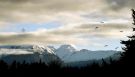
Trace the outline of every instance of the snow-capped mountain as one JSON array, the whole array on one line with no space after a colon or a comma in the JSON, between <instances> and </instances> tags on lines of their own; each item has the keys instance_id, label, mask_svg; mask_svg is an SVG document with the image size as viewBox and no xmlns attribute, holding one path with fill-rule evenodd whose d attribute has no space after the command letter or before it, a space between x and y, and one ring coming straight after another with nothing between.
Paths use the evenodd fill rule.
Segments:
<instances>
[{"instance_id":1,"label":"snow-capped mountain","mask_svg":"<svg viewBox=\"0 0 135 77\"><path fill-rule=\"evenodd\" d=\"M94 60L98 60L104 58L106 58L115 54L115 53L119 53L118 52L111 50L110 50L102 51L104 50L100 51L93 51L85 49L77 50L71 45L62 45L61 47L56 50L56 54L65 62L67 63L68 62L74 62L81 61Z\"/></svg>"},{"instance_id":2,"label":"snow-capped mountain","mask_svg":"<svg viewBox=\"0 0 135 77\"><path fill-rule=\"evenodd\" d=\"M110 50L106 51L92 51L85 49L78 50L72 45L62 45L57 49L52 46L36 45L7 45L5 46L0 46L0 59L4 60L10 63L11 62L15 60L21 62L25 60L27 62L38 62L40 60L47 63L53 61L59 60L59 61L61 60L65 62L66 63L86 61L93 60L98 60L104 58L106 58L113 55L117 53L119 54L118 50L117 52L115 51ZM114 57L118 57L116 59L120 57L119 55Z\"/></svg>"},{"instance_id":3,"label":"snow-capped mountain","mask_svg":"<svg viewBox=\"0 0 135 77\"><path fill-rule=\"evenodd\" d=\"M64 61L65 61L65 57L66 58L72 54L72 53L76 52L76 49L71 45L62 45L57 49L56 50L56 55L57 55Z\"/></svg>"},{"instance_id":4,"label":"snow-capped mountain","mask_svg":"<svg viewBox=\"0 0 135 77\"><path fill-rule=\"evenodd\" d=\"M34 45L32 48L33 51L40 54L55 54L53 50L53 49L50 48L46 46L38 45Z\"/></svg>"},{"instance_id":5,"label":"snow-capped mountain","mask_svg":"<svg viewBox=\"0 0 135 77\"><path fill-rule=\"evenodd\" d=\"M23 62L25 60L27 62L37 62L41 60L42 61L48 63L52 61L59 60L60 60L58 56L56 56L53 50L46 46L38 45L10 45L12 46L8 45L10 46L0 46L0 59L1 59L9 63L10 63L15 60L19 62Z\"/></svg>"}]
</instances>

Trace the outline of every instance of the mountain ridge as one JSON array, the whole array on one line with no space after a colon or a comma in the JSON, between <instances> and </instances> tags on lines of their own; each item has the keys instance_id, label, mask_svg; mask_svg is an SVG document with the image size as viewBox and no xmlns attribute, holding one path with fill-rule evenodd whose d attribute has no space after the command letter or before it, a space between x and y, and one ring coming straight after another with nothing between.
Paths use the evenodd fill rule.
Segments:
<instances>
[{"instance_id":1,"label":"mountain ridge","mask_svg":"<svg viewBox=\"0 0 135 77\"><path fill-rule=\"evenodd\" d=\"M47 55L48 57L52 56L52 55L57 57L62 60L62 61L66 63L70 62L74 62L83 61L92 60L96 59L96 60L100 59L105 58L119 52L120 51L108 50L92 51L87 49L83 49L79 50L75 49L74 46L70 45L62 45L58 48L56 50L56 48L52 46L38 45L8 45L10 46L6 45L8 46L0 46L0 53L1 57L0 58L3 58L3 55L7 55L5 56L10 55L8 56L14 55L18 56L25 55L38 55L38 56L39 59L37 60L42 59L45 63L45 60L49 60L47 58ZM52 59L56 60L55 59L57 58L53 57ZM49 54L50 56L48 56ZM45 57L46 59L44 59ZM51 60L51 58L49 59ZM6 51L3 51L4 50ZM17 53L19 54L16 54Z\"/></svg>"}]
</instances>

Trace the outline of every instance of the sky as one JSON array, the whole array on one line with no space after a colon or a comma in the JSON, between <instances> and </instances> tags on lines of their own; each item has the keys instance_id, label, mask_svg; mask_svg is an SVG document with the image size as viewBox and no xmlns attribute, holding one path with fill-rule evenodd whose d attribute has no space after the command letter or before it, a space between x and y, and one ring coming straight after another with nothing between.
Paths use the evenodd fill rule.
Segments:
<instances>
[{"instance_id":1,"label":"sky","mask_svg":"<svg viewBox=\"0 0 135 77\"><path fill-rule=\"evenodd\" d=\"M25 44L36 44L51 45L58 46L64 44L70 44L74 45L79 49L101 50L115 50L116 47L120 47L116 50L121 50L122 45L120 44L120 40L126 40L128 35L132 35L132 26L133 28L132 21L131 10L129 9L135 8L135 0L0 0L0 45L4 45ZM24 29L26 31L21 31Z\"/></svg>"}]
</instances>

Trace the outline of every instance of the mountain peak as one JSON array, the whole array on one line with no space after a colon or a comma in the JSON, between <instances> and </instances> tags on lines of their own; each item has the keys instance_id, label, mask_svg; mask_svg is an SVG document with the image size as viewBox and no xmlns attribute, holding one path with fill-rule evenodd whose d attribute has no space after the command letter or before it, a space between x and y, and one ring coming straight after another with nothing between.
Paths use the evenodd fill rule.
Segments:
<instances>
[{"instance_id":1,"label":"mountain peak","mask_svg":"<svg viewBox=\"0 0 135 77\"><path fill-rule=\"evenodd\" d=\"M56 51L56 48L53 46L46 46L49 48L54 51Z\"/></svg>"},{"instance_id":2,"label":"mountain peak","mask_svg":"<svg viewBox=\"0 0 135 77\"><path fill-rule=\"evenodd\" d=\"M49 47L41 45L33 45L33 49L36 53L37 52L41 54L43 53L50 54L54 54L54 53Z\"/></svg>"},{"instance_id":3,"label":"mountain peak","mask_svg":"<svg viewBox=\"0 0 135 77\"><path fill-rule=\"evenodd\" d=\"M72 45L64 44L66 45L61 45L59 49L64 50L70 50L72 53L72 51L76 51L75 47Z\"/></svg>"}]
</instances>

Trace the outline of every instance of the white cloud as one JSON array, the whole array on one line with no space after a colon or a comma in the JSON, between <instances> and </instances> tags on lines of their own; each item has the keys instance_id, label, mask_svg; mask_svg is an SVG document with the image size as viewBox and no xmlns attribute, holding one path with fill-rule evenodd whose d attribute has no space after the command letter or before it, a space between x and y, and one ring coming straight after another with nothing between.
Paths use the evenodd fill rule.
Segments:
<instances>
[{"instance_id":1,"label":"white cloud","mask_svg":"<svg viewBox=\"0 0 135 77\"><path fill-rule=\"evenodd\" d=\"M97 40L105 39L108 40L117 40L124 39L127 35L131 34L131 28L130 24L132 20L131 17L131 13L130 9L134 7L134 1L132 0L0 0L0 36L1 34L0 43L3 44L12 44L17 43L15 44L30 43L32 44L35 43L58 44L66 43L88 45L101 46L100 42L98 41L97 43ZM41 24L48 22L52 22L50 21L57 21L61 23L63 25L59 27L51 29L42 29L40 28L36 31L27 32L23 33L9 32L4 32L4 29L8 28L8 29L12 28L14 24L26 23ZM98 28L100 29L95 29L96 26L100 27ZM99 23L103 21L104 23ZM124 32L119 32L122 31Z\"/></svg>"},{"instance_id":2,"label":"white cloud","mask_svg":"<svg viewBox=\"0 0 135 77\"><path fill-rule=\"evenodd\" d=\"M94 20L94 21L102 19L107 17L109 20L111 17L118 18L129 18L130 14L129 9L131 8L127 6L120 10L115 11L111 9L107 10L109 9L106 8L111 7L109 2L113 2L116 1L116 3L121 3L121 0L115 1L117 0L37 0L18 0L0 0L0 8L1 12L0 13L0 21L8 22L17 23L23 22L42 23L55 20L59 20L60 22L67 23L72 23L88 21L90 22ZM80 15L82 15L83 14L90 15L89 19L86 20L86 18ZM133 1L131 0L128 2L127 0L127 4L128 3ZM126 1L124 0L124 3L126 3Z\"/></svg>"},{"instance_id":3,"label":"white cloud","mask_svg":"<svg viewBox=\"0 0 135 77\"><path fill-rule=\"evenodd\" d=\"M4 44L15 44L13 43L20 44L32 44L36 43L51 44L66 44L64 43L79 45L90 45L88 44L97 45L101 45L97 42L95 41L103 39L110 40L116 40L125 39L128 34L129 36L132 32L131 31L132 28L127 24L128 25L124 24L83 24L81 25L76 25L71 27L70 25L68 28L68 26L56 29L49 29L51 30L46 29L38 30L33 32L17 33L12 32L6 33L1 33L1 35L0 42ZM96 26L100 27L97 29L95 29ZM119 32L122 31L124 32Z\"/></svg>"}]
</instances>

